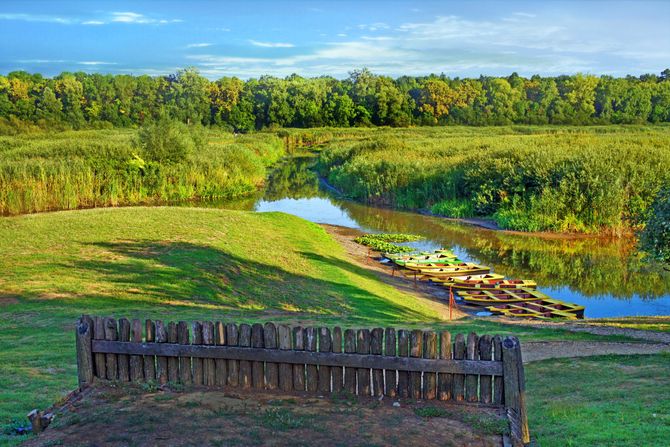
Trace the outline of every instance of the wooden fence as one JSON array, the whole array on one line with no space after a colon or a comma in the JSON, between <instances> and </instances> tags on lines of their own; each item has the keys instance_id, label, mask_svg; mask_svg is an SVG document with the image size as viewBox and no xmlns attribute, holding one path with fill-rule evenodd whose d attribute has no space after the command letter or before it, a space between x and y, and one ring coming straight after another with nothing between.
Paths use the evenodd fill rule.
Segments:
<instances>
[{"instance_id":1,"label":"wooden fence","mask_svg":"<svg viewBox=\"0 0 670 447\"><path fill-rule=\"evenodd\" d=\"M352 395L449 401L504 407L510 421L511 435L516 444L527 444L529 439L525 400L525 382L519 342L515 337L457 335L452 339L450 332L385 329L348 329L320 327L292 327L270 323L242 324L215 322L171 322L134 320L81 316L76 331L79 384L81 389L95 380L112 380L129 382L154 381L162 385L168 382L206 386L307 392L323 394L347 392Z\"/></svg>"}]
</instances>

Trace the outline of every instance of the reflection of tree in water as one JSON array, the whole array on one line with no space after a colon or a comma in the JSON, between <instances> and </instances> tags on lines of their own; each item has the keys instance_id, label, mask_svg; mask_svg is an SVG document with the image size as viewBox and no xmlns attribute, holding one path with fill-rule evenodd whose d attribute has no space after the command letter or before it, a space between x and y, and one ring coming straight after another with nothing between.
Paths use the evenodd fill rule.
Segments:
<instances>
[{"instance_id":1,"label":"reflection of tree in water","mask_svg":"<svg viewBox=\"0 0 670 447\"><path fill-rule=\"evenodd\" d=\"M344 201L339 203L360 225L383 231L420 234L446 247L461 246L473 257L510 277L536 280L542 287L553 286L567 286L585 296L610 296L622 300L636 294L645 299L656 299L670 294L670 275L658 266L646 264L636 252L633 240L627 239L610 240L599 238L544 238L484 230L469 226L456 224L432 217L364 206L359 204Z\"/></svg>"},{"instance_id":2,"label":"reflection of tree in water","mask_svg":"<svg viewBox=\"0 0 670 447\"><path fill-rule=\"evenodd\" d=\"M323 197L326 194L319 190L319 179L315 172L311 171L310 168L314 162L314 158L309 156L291 158L278 164L270 174L266 183L264 199L269 201L278 200L286 198L298 199L302 198Z\"/></svg>"}]
</instances>

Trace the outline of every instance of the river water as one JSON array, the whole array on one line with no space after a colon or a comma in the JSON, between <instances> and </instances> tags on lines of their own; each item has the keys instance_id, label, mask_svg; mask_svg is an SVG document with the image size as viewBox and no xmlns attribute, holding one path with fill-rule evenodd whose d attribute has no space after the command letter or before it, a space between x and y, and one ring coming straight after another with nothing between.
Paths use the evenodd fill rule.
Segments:
<instances>
[{"instance_id":1,"label":"river water","mask_svg":"<svg viewBox=\"0 0 670 447\"><path fill-rule=\"evenodd\" d=\"M270 176L265 191L252 199L208 205L226 208L253 210L260 212L278 211L292 214L313 222L344 226L371 232L397 232L417 234L426 237L422 241L410 244L421 249L451 248L461 259L490 266L493 271L512 278L537 280L539 290L553 297L586 306L586 317L608 317L646 315L670 315L670 274L658 266L650 265L642 261L631 240L576 237L542 237L489 230L420 214L378 208L339 198L320 187L318 178L309 168L311 158L297 157L281 163Z\"/></svg>"}]
</instances>

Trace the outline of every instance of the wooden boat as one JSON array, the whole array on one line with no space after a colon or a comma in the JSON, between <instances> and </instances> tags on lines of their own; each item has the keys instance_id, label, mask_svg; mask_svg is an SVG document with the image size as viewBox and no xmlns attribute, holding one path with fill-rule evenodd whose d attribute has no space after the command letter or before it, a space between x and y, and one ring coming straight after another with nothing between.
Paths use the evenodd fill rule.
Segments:
<instances>
[{"instance_id":1,"label":"wooden boat","mask_svg":"<svg viewBox=\"0 0 670 447\"><path fill-rule=\"evenodd\" d=\"M391 260L397 264L403 266L407 264L428 264L443 263L447 263L454 260L457 260L457 256L453 254L433 254L435 255L415 256L411 256L399 257Z\"/></svg>"},{"instance_id":2,"label":"wooden boat","mask_svg":"<svg viewBox=\"0 0 670 447\"><path fill-rule=\"evenodd\" d=\"M496 280L500 280L504 279L504 275L489 273L488 274L466 275L459 276L441 277L433 277L429 279L434 282L441 283L446 287L448 287L456 280L469 280L471 279L476 280L485 279Z\"/></svg>"},{"instance_id":3,"label":"wooden boat","mask_svg":"<svg viewBox=\"0 0 670 447\"><path fill-rule=\"evenodd\" d=\"M439 268L462 264L465 262L457 258L452 259L440 260L439 262L429 263L419 263L409 262L402 264L397 264L410 270L419 270L427 268Z\"/></svg>"},{"instance_id":4,"label":"wooden boat","mask_svg":"<svg viewBox=\"0 0 670 447\"><path fill-rule=\"evenodd\" d=\"M464 280L454 280L449 286L455 289L469 290L488 289L516 289L520 288L535 289L537 286L536 282L531 280L516 280L494 279L468 279Z\"/></svg>"},{"instance_id":5,"label":"wooden boat","mask_svg":"<svg viewBox=\"0 0 670 447\"><path fill-rule=\"evenodd\" d=\"M470 263L463 263L454 265L437 268L424 268L417 271L418 274L429 277L448 277L468 275L485 274L490 272L490 267Z\"/></svg>"},{"instance_id":6,"label":"wooden boat","mask_svg":"<svg viewBox=\"0 0 670 447\"><path fill-rule=\"evenodd\" d=\"M557 303L563 303L553 299L539 291L532 289L521 288L511 289L499 289L457 290L457 295L468 304L479 305L505 304L534 301L538 302Z\"/></svg>"},{"instance_id":7,"label":"wooden boat","mask_svg":"<svg viewBox=\"0 0 670 447\"><path fill-rule=\"evenodd\" d=\"M534 301L505 304L500 304L486 307L490 312L503 314L503 315L515 317L530 317L544 319L557 318L574 319L583 318L585 308L576 304L568 303L557 300L551 300L557 303L545 303Z\"/></svg>"}]
</instances>

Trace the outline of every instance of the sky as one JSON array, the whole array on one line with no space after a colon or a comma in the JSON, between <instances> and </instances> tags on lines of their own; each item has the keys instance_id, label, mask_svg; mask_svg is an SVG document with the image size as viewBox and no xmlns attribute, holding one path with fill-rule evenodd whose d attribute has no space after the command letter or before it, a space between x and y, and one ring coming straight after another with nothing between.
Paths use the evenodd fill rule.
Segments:
<instances>
[{"instance_id":1,"label":"sky","mask_svg":"<svg viewBox=\"0 0 670 447\"><path fill-rule=\"evenodd\" d=\"M443 73L451 77L503 76L516 72L523 76L583 73L619 76L661 72L670 66L670 1L609 2L605 1L375 1L371 0L347 1L159 1L0 1L0 73L22 70L53 76L65 71L160 75L169 74L186 67L194 67L211 80L231 75L246 79L263 75L287 76L293 73L309 77L323 75L345 78L351 70L367 67L375 73L393 76Z\"/></svg>"}]
</instances>

